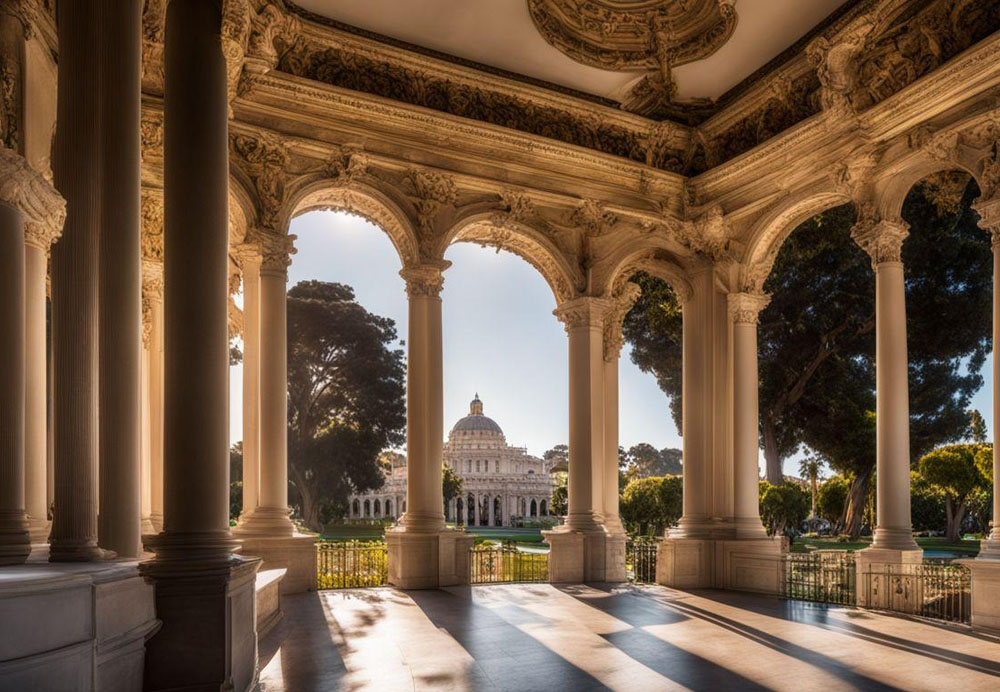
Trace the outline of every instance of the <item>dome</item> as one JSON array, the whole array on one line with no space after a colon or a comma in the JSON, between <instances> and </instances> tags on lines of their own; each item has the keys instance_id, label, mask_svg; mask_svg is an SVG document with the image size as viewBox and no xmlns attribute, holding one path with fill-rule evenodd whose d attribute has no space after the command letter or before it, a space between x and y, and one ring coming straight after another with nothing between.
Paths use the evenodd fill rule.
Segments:
<instances>
[{"instance_id":1,"label":"dome","mask_svg":"<svg viewBox=\"0 0 1000 692\"><path fill-rule=\"evenodd\" d=\"M499 425L492 419L483 414L483 405L477 394L470 404L470 414L456 422L452 429L452 433L459 432L467 432L482 431L502 435L503 432Z\"/></svg>"}]
</instances>

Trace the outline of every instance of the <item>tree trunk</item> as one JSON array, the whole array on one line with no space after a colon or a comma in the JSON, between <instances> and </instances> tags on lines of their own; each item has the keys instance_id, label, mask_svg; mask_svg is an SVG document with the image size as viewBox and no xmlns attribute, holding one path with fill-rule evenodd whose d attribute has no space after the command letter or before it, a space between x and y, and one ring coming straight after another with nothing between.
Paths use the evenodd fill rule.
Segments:
<instances>
[{"instance_id":1,"label":"tree trunk","mask_svg":"<svg viewBox=\"0 0 1000 692\"><path fill-rule=\"evenodd\" d=\"M869 469L853 479L849 490L845 508L845 514L843 532L854 538L860 536L863 524L870 479L873 470Z\"/></svg>"},{"instance_id":2,"label":"tree trunk","mask_svg":"<svg viewBox=\"0 0 1000 692\"><path fill-rule=\"evenodd\" d=\"M946 538L949 543L957 543L960 539L961 527L965 511L965 502L960 502L954 507L951 498L946 498L946 513L947 521Z\"/></svg>"},{"instance_id":3,"label":"tree trunk","mask_svg":"<svg viewBox=\"0 0 1000 692\"><path fill-rule=\"evenodd\" d=\"M817 507L818 485L817 478L814 474L810 479L811 489L811 510L810 517L816 517Z\"/></svg>"},{"instance_id":4,"label":"tree trunk","mask_svg":"<svg viewBox=\"0 0 1000 692\"><path fill-rule=\"evenodd\" d=\"M314 496L302 475L298 470L294 463L289 465L289 467L295 478L295 483L301 501L303 521L309 529L322 533L323 529L319 516L319 503L315 500Z\"/></svg>"},{"instance_id":5,"label":"tree trunk","mask_svg":"<svg viewBox=\"0 0 1000 692\"><path fill-rule=\"evenodd\" d=\"M770 418L764 418L762 424L762 434L764 446L764 452L766 464L766 480L773 485L780 485L783 481L783 477L781 465L782 460L779 455L778 451L776 435L773 422Z\"/></svg>"}]
</instances>

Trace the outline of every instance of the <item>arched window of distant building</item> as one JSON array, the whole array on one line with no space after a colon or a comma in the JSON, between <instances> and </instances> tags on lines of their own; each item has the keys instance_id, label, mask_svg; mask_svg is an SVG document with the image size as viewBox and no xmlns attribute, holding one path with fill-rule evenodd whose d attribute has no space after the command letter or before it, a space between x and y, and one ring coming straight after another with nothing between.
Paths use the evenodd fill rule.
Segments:
<instances>
[{"instance_id":1,"label":"arched window of distant building","mask_svg":"<svg viewBox=\"0 0 1000 692\"><path fill-rule=\"evenodd\" d=\"M371 507L370 500L365 499L364 504L364 515L366 518L371 517Z\"/></svg>"},{"instance_id":2,"label":"arched window of distant building","mask_svg":"<svg viewBox=\"0 0 1000 692\"><path fill-rule=\"evenodd\" d=\"M547 501L543 499L540 504L540 509L539 509L541 517L542 516L546 516L547 514Z\"/></svg>"},{"instance_id":3,"label":"arched window of distant building","mask_svg":"<svg viewBox=\"0 0 1000 692\"><path fill-rule=\"evenodd\" d=\"M379 499L374 499L374 516L377 517L381 516L381 503Z\"/></svg>"},{"instance_id":4,"label":"arched window of distant building","mask_svg":"<svg viewBox=\"0 0 1000 692\"><path fill-rule=\"evenodd\" d=\"M392 510L392 500L387 499L385 503L385 517L394 517Z\"/></svg>"},{"instance_id":5,"label":"arched window of distant building","mask_svg":"<svg viewBox=\"0 0 1000 692\"><path fill-rule=\"evenodd\" d=\"M360 516L361 513L360 502L357 498L353 502L353 506L352 515L356 517Z\"/></svg>"},{"instance_id":6,"label":"arched window of distant building","mask_svg":"<svg viewBox=\"0 0 1000 692\"><path fill-rule=\"evenodd\" d=\"M532 499L530 503L530 517L538 517L537 510L537 504L535 499Z\"/></svg>"},{"instance_id":7,"label":"arched window of distant building","mask_svg":"<svg viewBox=\"0 0 1000 692\"><path fill-rule=\"evenodd\" d=\"M497 460L495 462L495 473L499 473L500 471L500 462L501 461Z\"/></svg>"}]
</instances>

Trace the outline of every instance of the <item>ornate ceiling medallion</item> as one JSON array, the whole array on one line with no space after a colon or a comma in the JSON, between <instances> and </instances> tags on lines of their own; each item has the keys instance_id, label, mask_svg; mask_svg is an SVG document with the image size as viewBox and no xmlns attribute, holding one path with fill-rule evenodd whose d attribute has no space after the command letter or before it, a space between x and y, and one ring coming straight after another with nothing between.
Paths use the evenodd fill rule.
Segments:
<instances>
[{"instance_id":1,"label":"ornate ceiling medallion","mask_svg":"<svg viewBox=\"0 0 1000 692\"><path fill-rule=\"evenodd\" d=\"M735 28L737 17L733 0L527 0L530 13L536 26L546 41L568 56L583 64L614 71L654 71L648 78L656 81L660 91L669 99L675 91L671 68L708 57L726 42Z\"/></svg>"}]
</instances>

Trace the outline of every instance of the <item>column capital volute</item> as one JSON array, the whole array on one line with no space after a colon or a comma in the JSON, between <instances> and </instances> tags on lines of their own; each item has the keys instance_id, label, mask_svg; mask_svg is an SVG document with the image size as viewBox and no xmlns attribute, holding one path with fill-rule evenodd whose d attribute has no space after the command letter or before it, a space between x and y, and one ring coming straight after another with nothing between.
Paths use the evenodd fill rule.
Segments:
<instances>
[{"instance_id":1,"label":"column capital volute","mask_svg":"<svg viewBox=\"0 0 1000 692\"><path fill-rule=\"evenodd\" d=\"M851 237L871 258L873 267L877 267L880 263L901 261L902 244L909 234L909 225L901 219L883 219L876 213L870 209L862 209L856 221L851 230Z\"/></svg>"},{"instance_id":2,"label":"column capital volute","mask_svg":"<svg viewBox=\"0 0 1000 692\"><path fill-rule=\"evenodd\" d=\"M604 320L604 360L610 362L619 358L624 344L623 324L626 316L642 293L639 285L630 281L626 281L610 297L613 303Z\"/></svg>"},{"instance_id":3,"label":"column capital volute","mask_svg":"<svg viewBox=\"0 0 1000 692\"><path fill-rule=\"evenodd\" d=\"M987 199L982 197L978 199L973 203L972 207L979 214L980 218L978 224L981 228L990 233L991 239L991 245L995 250L1000 244L1000 194Z\"/></svg>"},{"instance_id":4,"label":"column capital volute","mask_svg":"<svg viewBox=\"0 0 1000 692\"><path fill-rule=\"evenodd\" d=\"M249 230L243 243L236 247L236 255L242 267L244 262L255 256L259 258L261 274L286 274L291 262L291 255L295 254L294 242L297 237L290 234L278 233L256 227Z\"/></svg>"},{"instance_id":5,"label":"column capital volute","mask_svg":"<svg viewBox=\"0 0 1000 692\"><path fill-rule=\"evenodd\" d=\"M444 279L443 273L451 264L448 260L436 263L427 263L405 267L399 272L406 284L406 290L408 297L427 297L438 298L443 287Z\"/></svg>"},{"instance_id":6,"label":"column capital volute","mask_svg":"<svg viewBox=\"0 0 1000 692\"><path fill-rule=\"evenodd\" d=\"M615 301L609 297L581 296L562 303L552 312L564 325L567 332L579 328L603 329L606 318L610 312L614 309Z\"/></svg>"},{"instance_id":7,"label":"column capital volute","mask_svg":"<svg viewBox=\"0 0 1000 692\"><path fill-rule=\"evenodd\" d=\"M66 217L66 202L50 182L21 156L9 148L0 146L0 167L4 172L0 185L0 201L20 211L25 217L25 243L45 250L60 237Z\"/></svg>"},{"instance_id":8,"label":"column capital volute","mask_svg":"<svg viewBox=\"0 0 1000 692\"><path fill-rule=\"evenodd\" d=\"M759 320L759 314L770 302L771 298L770 294L750 292L740 292L727 294L728 312L734 324L751 325L757 325Z\"/></svg>"}]
</instances>

